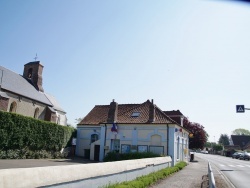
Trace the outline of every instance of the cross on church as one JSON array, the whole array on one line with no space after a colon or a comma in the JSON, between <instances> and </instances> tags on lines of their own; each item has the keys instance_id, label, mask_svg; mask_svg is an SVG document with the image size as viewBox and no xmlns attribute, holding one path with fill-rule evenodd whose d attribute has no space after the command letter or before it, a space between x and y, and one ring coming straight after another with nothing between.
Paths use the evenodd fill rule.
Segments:
<instances>
[{"instance_id":1,"label":"cross on church","mask_svg":"<svg viewBox=\"0 0 250 188\"><path fill-rule=\"evenodd\" d=\"M34 59L35 59L35 62L38 58L37 53Z\"/></svg>"}]
</instances>

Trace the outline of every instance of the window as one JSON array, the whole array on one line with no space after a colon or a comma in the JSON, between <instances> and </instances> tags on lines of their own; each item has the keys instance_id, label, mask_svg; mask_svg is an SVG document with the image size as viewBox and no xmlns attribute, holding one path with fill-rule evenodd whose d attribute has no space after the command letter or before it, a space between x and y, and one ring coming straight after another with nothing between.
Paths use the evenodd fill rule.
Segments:
<instances>
[{"instance_id":1,"label":"window","mask_svg":"<svg viewBox=\"0 0 250 188\"><path fill-rule=\"evenodd\" d=\"M58 115L57 118L57 124L60 124L60 115Z\"/></svg>"},{"instance_id":2,"label":"window","mask_svg":"<svg viewBox=\"0 0 250 188\"><path fill-rule=\"evenodd\" d=\"M133 112L131 116L132 117L139 117L140 113L141 112Z\"/></svg>"},{"instance_id":3,"label":"window","mask_svg":"<svg viewBox=\"0 0 250 188\"><path fill-rule=\"evenodd\" d=\"M149 151L156 154L163 155L164 153L164 147L162 146L149 146Z\"/></svg>"},{"instance_id":4,"label":"window","mask_svg":"<svg viewBox=\"0 0 250 188\"><path fill-rule=\"evenodd\" d=\"M137 148L138 152L147 152L148 150L148 146L144 145L138 145Z\"/></svg>"},{"instance_id":5,"label":"window","mask_svg":"<svg viewBox=\"0 0 250 188\"><path fill-rule=\"evenodd\" d=\"M114 151L119 152L120 148L120 140L118 139L112 139L111 141L111 145L112 151Z\"/></svg>"},{"instance_id":6,"label":"window","mask_svg":"<svg viewBox=\"0 0 250 188\"><path fill-rule=\"evenodd\" d=\"M9 112L11 112L15 113L16 111L17 106L16 102L12 102L10 106Z\"/></svg>"},{"instance_id":7,"label":"window","mask_svg":"<svg viewBox=\"0 0 250 188\"><path fill-rule=\"evenodd\" d=\"M129 153L131 149L131 145L123 145L122 143L121 148L121 152L124 153Z\"/></svg>"},{"instance_id":8,"label":"window","mask_svg":"<svg viewBox=\"0 0 250 188\"><path fill-rule=\"evenodd\" d=\"M39 108L36 108L34 114L34 118L38 119L39 112Z\"/></svg>"},{"instance_id":9,"label":"window","mask_svg":"<svg viewBox=\"0 0 250 188\"><path fill-rule=\"evenodd\" d=\"M31 67L28 71L28 78L31 78L32 76L33 69Z\"/></svg>"},{"instance_id":10,"label":"window","mask_svg":"<svg viewBox=\"0 0 250 188\"><path fill-rule=\"evenodd\" d=\"M180 157L180 138L178 136L177 141L177 159L181 158Z\"/></svg>"},{"instance_id":11,"label":"window","mask_svg":"<svg viewBox=\"0 0 250 188\"><path fill-rule=\"evenodd\" d=\"M92 134L91 137L91 143L92 143L98 140L99 138L98 139L98 134Z\"/></svg>"}]
</instances>

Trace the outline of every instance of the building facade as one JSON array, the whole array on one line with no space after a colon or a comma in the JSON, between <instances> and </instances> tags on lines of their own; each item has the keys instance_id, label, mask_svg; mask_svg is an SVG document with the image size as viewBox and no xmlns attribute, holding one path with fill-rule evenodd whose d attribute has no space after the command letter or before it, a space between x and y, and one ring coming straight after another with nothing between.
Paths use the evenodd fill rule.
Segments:
<instances>
[{"instance_id":1,"label":"building facade","mask_svg":"<svg viewBox=\"0 0 250 188\"><path fill-rule=\"evenodd\" d=\"M104 156L111 151L115 151L120 153L139 152L151 152L159 154L163 156L171 156L174 164L179 161L183 161L187 160L188 154L188 138L189 133L183 126L172 119L152 102L148 100L141 104L119 104L113 101L108 105L96 105L81 122L77 125L77 139L76 154L79 156L88 157L92 160L103 161ZM181 121L183 115L174 116Z\"/></svg>"},{"instance_id":2,"label":"building facade","mask_svg":"<svg viewBox=\"0 0 250 188\"><path fill-rule=\"evenodd\" d=\"M67 124L66 112L61 108L57 101L53 96L45 93L42 85L43 76L42 78L43 66L39 61L34 61L24 65L23 75L20 75L4 67L0 66L0 110L8 112L17 113L26 116L32 117L37 119L44 120L63 125Z\"/></svg>"}]
</instances>

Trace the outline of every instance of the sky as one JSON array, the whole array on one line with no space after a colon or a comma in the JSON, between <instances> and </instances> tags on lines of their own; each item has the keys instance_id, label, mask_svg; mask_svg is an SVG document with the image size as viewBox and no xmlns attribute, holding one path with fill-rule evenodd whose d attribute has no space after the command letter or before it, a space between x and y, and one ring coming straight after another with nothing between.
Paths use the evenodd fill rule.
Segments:
<instances>
[{"instance_id":1,"label":"sky","mask_svg":"<svg viewBox=\"0 0 250 188\"><path fill-rule=\"evenodd\" d=\"M155 1L139 0L119 0L95 0L91 1L83 0L42 0L38 1L28 0L17 1L13 0L6 1L0 0L0 65L19 74L23 74L23 65L34 60L36 55L43 65L43 87L46 93L54 95L67 113L68 124L76 125L75 119L85 117L90 110L96 105L108 105L113 99L120 104L142 103L149 99L154 99L154 103L162 110L167 111L179 109L190 121L202 124L209 135L209 141L217 142L221 134L231 135L232 131L238 128L250 129L250 110L243 113L236 113L236 105L245 105L246 108L250 108L250 87L249 82L250 60L250 4L219 0L191 0L187 1L175 0L170 1L160 0Z\"/></svg>"}]
</instances>

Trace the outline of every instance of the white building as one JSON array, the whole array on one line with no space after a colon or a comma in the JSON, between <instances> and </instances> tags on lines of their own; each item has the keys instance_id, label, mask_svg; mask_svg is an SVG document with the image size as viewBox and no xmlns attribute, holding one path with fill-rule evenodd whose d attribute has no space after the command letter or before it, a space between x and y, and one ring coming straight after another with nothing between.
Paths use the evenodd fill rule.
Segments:
<instances>
[{"instance_id":1,"label":"white building","mask_svg":"<svg viewBox=\"0 0 250 188\"><path fill-rule=\"evenodd\" d=\"M92 160L103 161L104 156L111 151L116 151L120 153L136 152L148 152L148 151L166 156L171 156L174 164L179 161L183 161L187 160L188 150L189 133L182 125L182 120L184 116L178 111L170 111L164 112L151 101L148 100L141 104L119 104L114 101L109 104L111 105L96 105L78 125L77 128L77 138L76 155L81 156L88 157ZM173 118L171 118L166 114L170 114Z\"/></svg>"}]
</instances>

